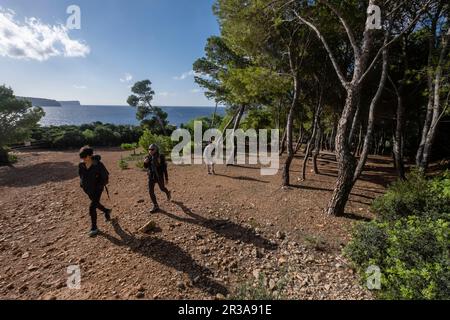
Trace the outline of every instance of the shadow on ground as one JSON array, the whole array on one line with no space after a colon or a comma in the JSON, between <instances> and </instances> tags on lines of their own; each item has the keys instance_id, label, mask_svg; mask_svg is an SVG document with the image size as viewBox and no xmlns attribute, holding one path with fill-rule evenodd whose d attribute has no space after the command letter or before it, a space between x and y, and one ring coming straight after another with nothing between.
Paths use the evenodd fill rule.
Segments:
<instances>
[{"instance_id":1,"label":"shadow on ground","mask_svg":"<svg viewBox=\"0 0 450 320\"><path fill-rule=\"evenodd\" d=\"M263 237L254 233L252 229L244 227L228 220L208 219L195 213L181 202L173 201L173 203L179 207L189 218L184 218L163 210L160 212L173 219L187 223L198 225L209 229L226 238L235 241L240 241L262 248L269 250L277 250L277 245L272 243Z\"/></svg>"},{"instance_id":2,"label":"shadow on ground","mask_svg":"<svg viewBox=\"0 0 450 320\"><path fill-rule=\"evenodd\" d=\"M99 235L105 238L117 246L124 247L129 247L132 251L150 259L152 259L171 268L175 269L188 275L191 281L192 285L211 295L215 295L219 293L226 295L229 293L228 289L221 284L209 278L212 274L211 270L198 264L188 253L176 245L163 239L149 236L142 238L137 238L131 233L124 230L120 225L117 219L113 219L112 223L115 233L120 237L117 238L102 232Z\"/></svg>"},{"instance_id":3,"label":"shadow on ground","mask_svg":"<svg viewBox=\"0 0 450 320\"><path fill-rule=\"evenodd\" d=\"M48 162L22 167L4 167L0 173L0 186L9 187L25 187L36 186L50 182L57 182L69 180L78 177L78 167L70 162Z\"/></svg>"}]
</instances>

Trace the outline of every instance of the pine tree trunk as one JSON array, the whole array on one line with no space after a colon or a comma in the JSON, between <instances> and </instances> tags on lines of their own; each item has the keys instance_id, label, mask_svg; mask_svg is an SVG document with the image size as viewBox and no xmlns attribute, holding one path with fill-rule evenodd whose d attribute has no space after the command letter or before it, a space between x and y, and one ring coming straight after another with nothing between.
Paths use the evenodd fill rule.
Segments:
<instances>
[{"instance_id":1,"label":"pine tree trunk","mask_svg":"<svg viewBox=\"0 0 450 320\"><path fill-rule=\"evenodd\" d=\"M323 90L318 97L318 102L314 115L314 117L312 125L312 132L310 140L308 142L306 149L302 167L302 175L301 179L302 181L306 180L306 169L309 158L312 150L311 149L313 143L316 143L316 139L319 127L320 122L320 118L322 111L322 98Z\"/></svg>"},{"instance_id":2,"label":"pine tree trunk","mask_svg":"<svg viewBox=\"0 0 450 320\"><path fill-rule=\"evenodd\" d=\"M286 150L286 141L287 135L287 131L286 129L283 135L283 137L280 144L281 148L279 153L280 157Z\"/></svg>"},{"instance_id":3,"label":"pine tree trunk","mask_svg":"<svg viewBox=\"0 0 450 320\"><path fill-rule=\"evenodd\" d=\"M298 79L299 75L297 73L294 78L294 93L293 100L287 117L286 134L287 156L282 172L282 187L286 187L290 186L290 168L294 157L293 140L293 126L295 110L297 109L297 105L299 100L300 88L300 83Z\"/></svg>"},{"instance_id":4,"label":"pine tree trunk","mask_svg":"<svg viewBox=\"0 0 450 320\"><path fill-rule=\"evenodd\" d=\"M302 123L300 126L300 129L299 138L296 145L295 154L298 153L298 152L302 145L303 141L304 133L304 128Z\"/></svg>"},{"instance_id":5,"label":"pine tree trunk","mask_svg":"<svg viewBox=\"0 0 450 320\"><path fill-rule=\"evenodd\" d=\"M232 155L231 153L227 161L227 165L231 165L235 164L235 160L237 147L235 143L234 142L235 135L235 131L239 128L241 120L246 108L246 106L242 106L240 107L235 119L234 124L232 131L232 136L234 148Z\"/></svg>"},{"instance_id":6,"label":"pine tree trunk","mask_svg":"<svg viewBox=\"0 0 450 320\"><path fill-rule=\"evenodd\" d=\"M321 144L322 136L322 132L320 124L319 123L317 130L317 132L315 142L315 146L313 156L313 169L315 174L319 174L319 172L317 162L318 155L320 154Z\"/></svg>"},{"instance_id":7,"label":"pine tree trunk","mask_svg":"<svg viewBox=\"0 0 450 320\"><path fill-rule=\"evenodd\" d=\"M353 115L356 106L359 102L360 96L360 88L354 84L347 92L347 97L343 112L337 128L335 147L336 158L338 167L338 174L337 179L332 196L327 207L327 214L337 216L344 214L346 204L348 201L353 185L353 176L356 165L356 161L351 151L349 143L349 137Z\"/></svg>"}]
</instances>

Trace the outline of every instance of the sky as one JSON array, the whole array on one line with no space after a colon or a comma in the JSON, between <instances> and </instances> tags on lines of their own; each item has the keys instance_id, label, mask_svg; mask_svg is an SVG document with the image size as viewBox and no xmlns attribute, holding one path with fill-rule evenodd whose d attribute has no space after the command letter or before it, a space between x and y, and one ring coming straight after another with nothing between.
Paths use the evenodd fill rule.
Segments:
<instances>
[{"instance_id":1,"label":"sky","mask_svg":"<svg viewBox=\"0 0 450 320\"><path fill-rule=\"evenodd\" d=\"M11 87L16 95L63 100L79 100L86 105L126 105L127 98L131 93L131 87L136 81L149 79L156 94L153 103L162 106L211 106L215 103L206 99L201 88L195 84L192 63L203 55L207 38L220 32L216 18L211 11L214 0L18 0L0 0L0 83ZM78 6L81 19L77 19L77 11L72 9L71 5Z\"/></svg>"}]
</instances>

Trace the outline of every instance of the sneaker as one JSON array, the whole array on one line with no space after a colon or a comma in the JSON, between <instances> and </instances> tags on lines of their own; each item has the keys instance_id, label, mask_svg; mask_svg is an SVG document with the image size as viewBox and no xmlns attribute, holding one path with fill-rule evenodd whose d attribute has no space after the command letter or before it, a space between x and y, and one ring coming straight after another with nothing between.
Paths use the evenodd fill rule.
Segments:
<instances>
[{"instance_id":1,"label":"sneaker","mask_svg":"<svg viewBox=\"0 0 450 320\"><path fill-rule=\"evenodd\" d=\"M89 235L88 233L89 237L92 237L90 238L94 237L98 235L99 231L98 229L92 229L89 233Z\"/></svg>"},{"instance_id":2,"label":"sneaker","mask_svg":"<svg viewBox=\"0 0 450 320\"><path fill-rule=\"evenodd\" d=\"M150 213L155 213L159 212L160 208L158 206L154 206L150 211Z\"/></svg>"},{"instance_id":3,"label":"sneaker","mask_svg":"<svg viewBox=\"0 0 450 320\"><path fill-rule=\"evenodd\" d=\"M107 222L110 222L111 221L111 217L112 209L107 209L104 214L105 214L105 218Z\"/></svg>"}]
</instances>

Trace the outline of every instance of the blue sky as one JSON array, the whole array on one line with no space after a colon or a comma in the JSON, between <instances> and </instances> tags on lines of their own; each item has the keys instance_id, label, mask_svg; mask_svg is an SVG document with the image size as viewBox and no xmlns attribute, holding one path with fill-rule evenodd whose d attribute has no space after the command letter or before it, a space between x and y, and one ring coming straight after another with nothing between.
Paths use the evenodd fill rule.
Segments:
<instances>
[{"instance_id":1,"label":"blue sky","mask_svg":"<svg viewBox=\"0 0 450 320\"><path fill-rule=\"evenodd\" d=\"M0 84L11 86L17 95L51 98L59 100L79 100L84 104L125 105L132 84L137 80L150 79L156 92L154 104L165 106L211 106L213 102L207 100L193 78L192 63L204 55L204 47L209 36L219 33L219 27L212 11L213 0L32 0L0 0ZM77 5L81 10L81 30L72 30L65 27L69 15L65 12L70 5Z\"/></svg>"}]
</instances>

